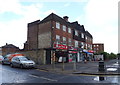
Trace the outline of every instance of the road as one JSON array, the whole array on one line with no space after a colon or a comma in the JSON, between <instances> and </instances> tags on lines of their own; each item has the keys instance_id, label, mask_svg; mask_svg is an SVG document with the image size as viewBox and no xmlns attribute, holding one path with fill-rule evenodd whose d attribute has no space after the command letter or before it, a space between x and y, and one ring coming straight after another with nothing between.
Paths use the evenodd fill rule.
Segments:
<instances>
[{"instance_id":1,"label":"road","mask_svg":"<svg viewBox=\"0 0 120 85\"><path fill-rule=\"evenodd\" d=\"M91 83L96 85L96 83L118 83L118 80L120 80L120 77L118 76L104 76L104 79L106 80L101 81L99 80L99 76L94 76L96 75L90 76L92 75L82 75L66 74L54 73L43 71L45 70L33 69L24 69L16 68L12 68L8 65L1 65L0 63L0 73L1 77L0 79L0 83ZM120 81L119 83L118 85L120 84Z\"/></svg>"}]
</instances>

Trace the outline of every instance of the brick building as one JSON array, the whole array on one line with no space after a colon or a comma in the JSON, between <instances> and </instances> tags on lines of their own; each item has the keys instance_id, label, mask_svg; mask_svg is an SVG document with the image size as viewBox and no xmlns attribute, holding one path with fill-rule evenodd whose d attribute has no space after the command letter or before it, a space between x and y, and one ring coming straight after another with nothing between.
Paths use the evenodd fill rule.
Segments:
<instances>
[{"instance_id":1,"label":"brick building","mask_svg":"<svg viewBox=\"0 0 120 85\"><path fill-rule=\"evenodd\" d=\"M7 54L14 53L20 50L18 46L17 48L16 46L12 44L9 44L5 43L7 44L1 47L2 53L3 56Z\"/></svg>"},{"instance_id":2,"label":"brick building","mask_svg":"<svg viewBox=\"0 0 120 85\"><path fill-rule=\"evenodd\" d=\"M24 47L24 50L36 50L34 51L41 50L45 50L45 63L51 63L51 57L52 59L54 52L55 54L55 61L59 62L58 61L61 56L64 57L65 61L68 62L72 62L72 60L80 61L78 60L80 60L82 56L81 54L85 54L92 53L92 46L93 38L91 34L87 31L85 31L85 29L83 25L78 24L78 22L69 22L68 18L70 17L65 16L62 18L57 15L53 13L50 14L50 15L45 18L41 21L39 20L29 23L28 24L28 31L27 40Z\"/></svg>"},{"instance_id":3,"label":"brick building","mask_svg":"<svg viewBox=\"0 0 120 85\"><path fill-rule=\"evenodd\" d=\"M94 52L97 53L104 52L104 44L102 43L93 43L92 47L93 47Z\"/></svg>"}]
</instances>

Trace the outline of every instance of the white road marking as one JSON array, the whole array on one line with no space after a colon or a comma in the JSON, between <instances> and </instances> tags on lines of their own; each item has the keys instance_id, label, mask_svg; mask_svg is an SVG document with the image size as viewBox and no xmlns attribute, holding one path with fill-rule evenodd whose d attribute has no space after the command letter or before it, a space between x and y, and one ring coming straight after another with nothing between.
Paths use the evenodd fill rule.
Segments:
<instances>
[{"instance_id":1,"label":"white road marking","mask_svg":"<svg viewBox=\"0 0 120 85\"><path fill-rule=\"evenodd\" d=\"M50 81L54 81L57 82L58 80L48 78L44 77L40 77L35 75L29 75L29 76L37 78L39 78Z\"/></svg>"}]
</instances>

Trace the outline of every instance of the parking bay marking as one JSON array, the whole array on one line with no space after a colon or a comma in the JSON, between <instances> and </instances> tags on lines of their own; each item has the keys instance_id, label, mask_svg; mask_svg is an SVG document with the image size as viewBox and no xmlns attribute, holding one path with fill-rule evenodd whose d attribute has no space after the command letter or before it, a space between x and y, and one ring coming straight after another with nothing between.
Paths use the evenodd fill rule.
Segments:
<instances>
[{"instance_id":1,"label":"parking bay marking","mask_svg":"<svg viewBox=\"0 0 120 85\"><path fill-rule=\"evenodd\" d=\"M30 74L32 75L28 75L36 78L39 78L50 81L54 81L57 82L58 80L48 78L44 77L40 77L35 75Z\"/></svg>"}]
</instances>

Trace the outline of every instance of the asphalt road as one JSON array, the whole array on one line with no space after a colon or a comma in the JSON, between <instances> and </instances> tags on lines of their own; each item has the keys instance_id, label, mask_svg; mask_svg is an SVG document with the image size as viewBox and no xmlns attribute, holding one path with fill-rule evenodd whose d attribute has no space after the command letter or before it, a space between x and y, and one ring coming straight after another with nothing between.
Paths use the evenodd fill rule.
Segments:
<instances>
[{"instance_id":1,"label":"asphalt road","mask_svg":"<svg viewBox=\"0 0 120 85\"><path fill-rule=\"evenodd\" d=\"M104 83L119 83L118 85L120 85L120 78L119 76L104 76L104 80L102 81L99 80L99 76L83 75L71 75L65 74L55 73L45 72L44 70L34 69L24 69L16 68L12 68L8 65L1 65L0 63L0 75L1 75L0 79L0 83L91 83L97 85L97 83L103 84ZM111 84L107 84L109 85Z\"/></svg>"}]
</instances>

